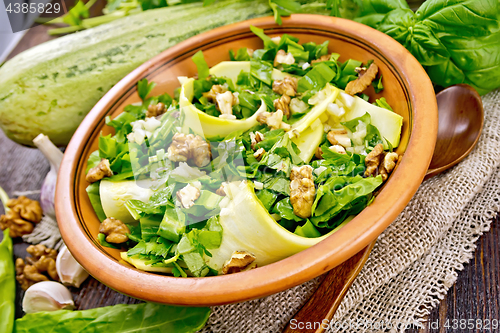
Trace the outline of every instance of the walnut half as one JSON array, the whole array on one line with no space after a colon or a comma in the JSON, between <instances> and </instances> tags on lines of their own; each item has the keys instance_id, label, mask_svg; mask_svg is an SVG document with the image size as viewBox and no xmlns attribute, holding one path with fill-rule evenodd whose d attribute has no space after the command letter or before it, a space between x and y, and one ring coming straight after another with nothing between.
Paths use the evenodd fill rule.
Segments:
<instances>
[{"instance_id":1,"label":"walnut half","mask_svg":"<svg viewBox=\"0 0 500 333\"><path fill-rule=\"evenodd\" d=\"M365 158L365 167L366 165L365 175L366 177L371 176L375 176L379 174L382 176L382 180L385 181L393 170L399 158L398 154L394 152L388 153L384 153L383 146L382 144L377 144L374 148Z\"/></svg>"},{"instance_id":2,"label":"walnut half","mask_svg":"<svg viewBox=\"0 0 500 333\"><path fill-rule=\"evenodd\" d=\"M24 196L20 196L15 199L9 199L7 203L7 207L8 207L13 211L17 213L24 219L31 222L36 223L40 222L42 217L42 209L38 201L32 200Z\"/></svg>"},{"instance_id":3,"label":"walnut half","mask_svg":"<svg viewBox=\"0 0 500 333\"><path fill-rule=\"evenodd\" d=\"M284 94L279 99L275 99L273 102L273 104L276 110L281 110L283 114L283 115L287 116L287 119L291 118L290 117L290 111L289 106L291 99L288 95Z\"/></svg>"},{"instance_id":4,"label":"walnut half","mask_svg":"<svg viewBox=\"0 0 500 333\"><path fill-rule=\"evenodd\" d=\"M103 221L99 228L99 232L106 235L106 241L110 243L123 243L127 241L129 237L125 234L130 233L129 228L121 221L115 218L109 217Z\"/></svg>"},{"instance_id":5,"label":"walnut half","mask_svg":"<svg viewBox=\"0 0 500 333\"><path fill-rule=\"evenodd\" d=\"M149 106L146 113L146 117L156 117L165 113L165 104L161 102L157 103L159 104L153 104L149 105Z\"/></svg>"},{"instance_id":6,"label":"walnut half","mask_svg":"<svg viewBox=\"0 0 500 333\"><path fill-rule=\"evenodd\" d=\"M20 237L24 235L29 234L33 231L34 227L32 223L25 220L20 217L20 215L12 210L8 210L10 211L5 215L0 215L0 229L4 230L9 228L9 234L11 238Z\"/></svg>"},{"instance_id":7,"label":"walnut half","mask_svg":"<svg viewBox=\"0 0 500 333\"><path fill-rule=\"evenodd\" d=\"M305 165L300 167L293 167L290 176L290 199L295 215L303 218L307 218L311 216L311 212L316 192L312 174L312 167L309 165Z\"/></svg>"},{"instance_id":8,"label":"walnut half","mask_svg":"<svg viewBox=\"0 0 500 333\"><path fill-rule=\"evenodd\" d=\"M222 274L229 274L236 273L248 270L254 268L256 268L256 264L254 262L256 258L254 255L246 251L234 251L230 259L224 265L222 269Z\"/></svg>"},{"instance_id":9,"label":"walnut half","mask_svg":"<svg viewBox=\"0 0 500 333\"><path fill-rule=\"evenodd\" d=\"M209 143L204 140L201 136L191 134L175 133L172 143L168 149L167 154L168 152L167 158L174 162L185 162L189 160L192 160L196 166L201 167L210 163L211 157L211 152Z\"/></svg>"},{"instance_id":10,"label":"walnut half","mask_svg":"<svg viewBox=\"0 0 500 333\"><path fill-rule=\"evenodd\" d=\"M272 90L278 94L283 95L287 95L292 97L296 95L297 91L298 83L298 79L294 77L286 77L282 80L276 80L274 81L272 86Z\"/></svg>"},{"instance_id":11,"label":"walnut half","mask_svg":"<svg viewBox=\"0 0 500 333\"><path fill-rule=\"evenodd\" d=\"M352 96L363 91L370 86L371 82L376 78L378 71L378 66L373 62L366 70L362 69L360 71L357 79L348 83L345 90L346 93Z\"/></svg>"},{"instance_id":12,"label":"walnut half","mask_svg":"<svg viewBox=\"0 0 500 333\"><path fill-rule=\"evenodd\" d=\"M100 163L96 166L90 169L87 174L86 177L86 181L90 183L93 183L98 181L104 178L105 177L110 177L114 174L110 168L110 164L108 159L101 159Z\"/></svg>"}]
</instances>

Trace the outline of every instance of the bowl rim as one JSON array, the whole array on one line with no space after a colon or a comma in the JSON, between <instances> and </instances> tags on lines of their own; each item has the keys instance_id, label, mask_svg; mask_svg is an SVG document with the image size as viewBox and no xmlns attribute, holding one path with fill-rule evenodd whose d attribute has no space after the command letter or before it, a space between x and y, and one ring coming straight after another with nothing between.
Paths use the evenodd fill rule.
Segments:
<instances>
[{"instance_id":1,"label":"bowl rim","mask_svg":"<svg viewBox=\"0 0 500 333\"><path fill-rule=\"evenodd\" d=\"M345 261L361 250L380 235L396 218L416 192L424 177L431 160L437 136L438 120L437 104L432 83L419 62L399 43L387 35L360 23L339 18L308 14L295 14L283 19L283 24L279 27L272 17L257 18L221 27L190 38L163 52L143 64L122 79L102 97L81 123L67 147L59 172L56 190L56 214L62 237L76 260L97 279L113 289L133 297L155 302L181 305L204 306L228 304L263 297L292 287L317 277ZM413 120L410 125L411 134L403 159L373 203L337 232L323 241L310 248L276 263L238 274L198 278L178 278L140 271L131 267L126 267L99 250L85 234L77 216L73 185L75 180L78 158L83 152L89 136L96 124L96 119L109 111L112 105L117 101L121 91L145 76L157 65L186 52L186 47L195 50L196 46L220 39L220 35L232 35L249 31L249 24L267 30L295 27L306 29L332 29L364 41L377 50L400 72L405 74L401 79L409 86L415 87L407 92L412 108L409 113ZM389 54L379 50L392 50ZM386 207L386 202L390 202L392 207Z\"/></svg>"}]
</instances>

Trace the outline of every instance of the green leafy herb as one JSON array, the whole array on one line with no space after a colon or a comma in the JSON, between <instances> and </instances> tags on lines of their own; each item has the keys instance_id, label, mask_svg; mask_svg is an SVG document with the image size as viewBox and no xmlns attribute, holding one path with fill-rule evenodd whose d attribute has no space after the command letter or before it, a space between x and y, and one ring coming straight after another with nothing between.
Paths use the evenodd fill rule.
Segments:
<instances>
[{"instance_id":1,"label":"green leafy herb","mask_svg":"<svg viewBox=\"0 0 500 333\"><path fill-rule=\"evenodd\" d=\"M159 227L158 234L166 239L176 243L180 240L181 236L185 231L185 218L184 214L175 208L167 208L164 215L161 223Z\"/></svg>"},{"instance_id":2,"label":"green leafy herb","mask_svg":"<svg viewBox=\"0 0 500 333\"><path fill-rule=\"evenodd\" d=\"M63 16L63 22L68 24L69 25L79 26L82 22L82 19L90 17L89 16L89 10L81 0L78 0L78 1L73 8L71 8L67 14Z\"/></svg>"},{"instance_id":3,"label":"green leafy herb","mask_svg":"<svg viewBox=\"0 0 500 333\"><path fill-rule=\"evenodd\" d=\"M372 82L372 86L374 87L375 91L375 93L380 93L384 88L383 84L382 83L382 75L380 75L380 77Z\"/></svg>"},{"instance_id":4,"label":"green leafy herb","mask_svg":"<svg viewBox=\"0 0 500 333\"><path fill-rule=\"evenodd\" d=\"M313 90L318 91L325 87L327 83L334 79L336 75L336 72L323 62L320 62L313 67L307 74L298 80L298 92L304 92L309 90Z\"/></svg>"},{"instance_id":5,"label":"green leafy herb","mask_svg":"<svg viewBox=\"0 0 500 333\"><path fill-rule=\"evenodd\" d=\"M210 75L208 66L203 55L203 53L200 49L192 58L193 62L196 64L198 72L198 77L201 81L205 79Z\"/></svg>"},{"instance_id":6,"label":"green leafy herb","mask_svg":"<svg viewBox=\"0 0 500 333\"><path fill-rule=\"evenodd\" d=\"M432 81L437 84L445 87L453 84L466 83L474 87L479 93L484 94L498 87L500 80L500 63L497 56L500 49L499 37L500 33L498 11L498 2L494 0L469 0L455 1L444 3L439 0L427 0L414 14L408 7L405 1L396 1L384 0L379 2L380 6L371 5L363 3L363 10L357 14L356 20L369 25L387 34L395 39L411 52L426 69Z\"/></svg>"},{"instance_id":7,"label":"green leafy herb","mask_svg":"<svg viewBox=\"0 0 500 333\"><path fill-rule=\"evenodd\" d=\"M300 3L296 1L292 0L269 0L269 4L274 14L275 20L280 26L282 23L281 16L289 16L293 13L296 13L300 11L301 7Z\"/></svg>"},{"instance_id":8,"label":"green leafy herb","mask_svg":"<svg viewBox=\"0 0 500 333\"><path fill-rule=\"evenodd\" d=\"M265 61L261 60L252 59L251 64L250 72L253 77L263 82L269 86L271 87L273 66L269 63Z\"/></svg>"},{"instance_id":9,"label":"green leafy herb","mask_svg":"<svg viewBox=\"0 0 500 333\"><path fill-rule=\"evenodd\" d=\"M138 81L137 85L137 89L139 97L144 101L152 90L156 85L156 83L152 82L150 83L149 84L147 79L142 79Z\"/></svg>"},{"instance_id":10,"label":"green leafy herb","mask_svg":"<svg viewBox=\"0 0 500 333\"><path fill-rule=\"evenodd\" d=\"M297 226L294 232L297 235L309 238L315 238L321 236L321 234L316 228L310 221L309 219L305 224L301 226Z\"/></svg>"},{"instance_id":11,"label":"green leafy herb","mask_svg":"<svg viewBox=\"0 0 500 333\"><path fill-rule=\"evenodd\" d=\"M374 104L382 108L384 108L388 110L393 111L392 107L390 106L384 97L382 97L378 99L372 104Z\"/></svg>"},{"instance_id":12,"label":"green leafy herb","mask_svg":"<svg viewBox=\"0 0 500 333\"><path fill-rule=\"evenodd\" d=\"M383 182L381 176L365 178L357 177L350 179L344 178L339 180L345 184L346 179L351 183L338 190L335 190L337 184L342 185L336 180L324 185L324 188L318 189L318 194L315 200L316 209L313 214L313 217L309 220L316 226L321 228L326 227L333 227L331 219L335 216L342 210L347 208L350 209L352 204L358 199L366 196L372 193ZM319 196L320 189L323 195Z\"/></svg>"},{"instance_id":13,"label":"green leafy herb","mask_svg":"<svg viewBox=\"0 0 500 333\"><path fill-rule=\"evenodd\" d=\"M264 48L265 50L269 49L273 49L277 47L277 45L270 37L265 34L263 29L258 28L254 26L250 26L250 30L256 35L260 38L261 38L264 44Z\"/></svg>"},{"instance_id":14,"label":"green leafy herb","mask_svg":"<svg viewBox=\"0 0 500 333\"><path fill-rule=\"evenodd\" d=\"M235 54L233 50L229 50L230 60L233 61L250 61L250 56L248 53L248 49L246 48L240 48Z\"/></svg>"},{"instance_id":15,"label":"green leafy herb","mask_svg":"<svg viewBox=\"0 0 500 333\"><path fill-rule=\"evenodd\" d=\"M100 182L95 182L86 187L86 191L87 193L92 206L97 216L101 222L105 220L107 218L105 213L104 212L101 202L99 188Z\"/></svg>"},{"instance_id":16,"label":"green leafy herb","mask_svg":"<svg viewBox=\"0 0 500 333\"><path fill-rule=\"evenodd\" d=\"M15 333L47 332L56 333L71 332L75 333L108 332L120 333L131 332L154 332L185 333L196 332L203 327L208 319L210 312L210 308L194 307L190 308L186 307L163 305L152 303L142 303L131 305L121 304L107 307L78 311L61 310L50 312L40 312L26 315L15 322Z\"/></svg>"}]
</instances>

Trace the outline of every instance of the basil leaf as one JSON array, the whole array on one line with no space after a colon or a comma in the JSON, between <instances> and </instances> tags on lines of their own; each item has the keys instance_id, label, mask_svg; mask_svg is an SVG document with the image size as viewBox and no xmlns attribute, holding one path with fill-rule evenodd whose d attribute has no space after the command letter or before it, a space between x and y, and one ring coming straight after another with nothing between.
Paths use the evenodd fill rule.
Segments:
<instances>
[{"instance_id":1,"label":"basil leaf","mask_svg":"<svg viewBox=\"0 0 500 333\"><path fill-rule=\"evenodd\" d=\"M238 50L235 54L234 51L232 49L230 50L229 51L230 60L233 61L250 61L250 56L249 56L247 48L244 47L239 49Z\"/></svg>"},{"instance_id":2,"label":"basil leaf","mask_svg":"<svg viewBox=\"0 0 500 333\"><path fill-rule=\"evenodd\" d=\"M260 38L261 38L264 44L264 49L273 49L277 47L277 44L273 41L272 41L270 37L265 34L263 29L258 28L254 26L250 26L250 30L256 35Z\"/></svg>"},{"instance_id":3,"label":"basil leaf","mask_svg":"<svg viewBox=\"0 0 500 333\"><path fill-rule=\"evenodd\" d=\"M499 3L495 0L456 0L452 1L428 0L414 13L401 1L379 0L372 2L363 0L363 5L354 13L356 21L369 25L387 34L395 39L408 49L425 68L432 81L436 84L444 87L454 84L465 83L474 87L480 94L484 94L500 86L500 52Z\"/></svg>"},{"instance_id":4,"label":"basil leaf","mask_svg":"<svg viewBox=\"0 0 500 333\"><path fill-rule=\"evenodd\" d=\"M336 75L335 71L334 71L327 65L323 62L315 64L311 70L303 77L298 80L298 92L304 92L310 90L319 90L325 87L326 83L330 82Z\"/></svg>"},{"instance_id":5,"label":"basil leaf","mask_svg":"<svg viewBox=\"0 0 500 333\"><path fill-rule=\"evenodd\" d=\"M96 166L100 163L101 159L99 155L99 150L97 150L91 153L87 162L87 165L85 173L87 174L88 173L90 169Z\"/></svg>"},{"instance_id":6,"label":"basil leaf","mask_svg":"<svg viewBox=\"0 0 500 333\"><path fill-rule=\"evenodd\" d=\"M46 332L57 333L64 333L68 332L79 333L102 332L139 332L158 333L162 332L179 333L195 332L201 329L209 318L210 308L172 306L153 303L142 303L133 305L121 304L112 306L79 311L62 310L50 312L40 312L26 315L22 318L16 320L14 333Z\"/></svg>"},{"instance_id":7,"label":"basil leaf","mask_svg":"<svg viewBox=\"0 0 500 333\"><path fill-rule=\"evenodd\" d=\"M210 74L209 72L209 68L204 58L203 53L201 50L199 51L193 55L192 59L196 66L198 71L198 78L199 80L203 80L207 78Z\"/></svg>"},{"instance_id":8,"label":"basil leaf","mask_svg":"<svg viewBox=\"0 0 500 333\"><path fill-rule=\"evenodd\" d=\"M300 236L310 238L315 238L321 236L321 234L316 228L310 221L311 220L307 220L307 221L303 226L299 226L295 229L294 233Z\"/></svg>"},{"instance_id":9,"label":"basil leaf","mask_svg":"<svg viewBox=\"0 0 500 333\"><path fill-rule=\"evenodd\" d=\"M143 80L139 80L137 84L137 89L139 97L144 101L152 90L156 85L156 83L152 82L150 83L149 84L147 79L141 79Z\"/></svg>"},{"instance_id":10,"label":"basil leaf","mask_svg":"<svg viewBox=\"0 0 500 333\"><path fill-rule=\"evenodd\" d=\"M166 239L176 243L181 239L181 235L185 232L186 228L185 223L185 218L184 214L175 208L167 208L161 222L157 233Z\"/></svg>"},{"instance_id":11,"label":"basil leaf","mask_svg":"<svg viewBox=\"0 0 500 333\"><path fill-rule=\"evenodd\" d=\"M392 107L390 106L384 97L380 97L382 98L377 99L373 104L391 111L393 111Z\"/></svg>"},{"instance_id":12,"label":"basil leaf","mask_svg":"<svg viewBox=\"0 0 500 333\"><path fill-rule=\"evenodd\" d=\"M299 12L301 8L301 4L296 1L292 0L269 0L269 5L273 11L275 20L278 25L282 24L281 16L289 16L293 13Z\"/></svg>"},{"instance_id":13,"label":"basil leaf","mask_svg":"<svg viewBox=\"0 0 500 333\"><path fill-rule=\"evenodd\" d=\"M321 228L326 227L331 227L332 225L330 220L345 208L350 209L350 205L357 199L370 194L379 186L383 183L381 176L364 178L359 177L358 180L336 191L330 191L328 195L323 195L315 211L315 215L309 220L316 226Z\"/></svg>"},{"instance_id":14,"label":"basil leaf","mask_svg":"<svg viewBox=\"0 0 500 333\"><path fill-rule=\"evenodd\" d=\"M267 189L264 189L257 192L256 193L256 194L258 198L266 209L267 210L269 211L276 201L278 197L278 195L272 191L271 191Z\"/></svg>"},{"instance_id":15,"label":"basil leaf","mask_svg":"<svg viewBox=\"0 0 500 333\"><path fill-rule=\"evenodd\" d=\"M253 77L263 82L269 86L271 86L272 81L272 77L273 65L265 61L253 59L251 61L251 65L250 72Z\"/></svg>"},{"instance_id":16,"label":"basil leaf","mask_svg":"<svg viewBox=\"0 0 500 333\"><path fill-rule=\"evenodd\" d=\"M296 221L300 221L304 220L304 219L294 214L292 204L291 206L290 200L288 197L284 199L283 199L276 204L273 210L274 213L278 213L283 219Z\"/></svg>"}]
</instances>

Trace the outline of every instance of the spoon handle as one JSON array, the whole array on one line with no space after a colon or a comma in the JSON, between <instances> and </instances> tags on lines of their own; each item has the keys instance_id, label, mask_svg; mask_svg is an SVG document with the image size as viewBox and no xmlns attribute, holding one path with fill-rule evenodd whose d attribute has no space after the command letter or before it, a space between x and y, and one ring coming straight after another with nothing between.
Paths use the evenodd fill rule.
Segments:
<instances>
[{"instance_id":1,"label":"spoon handle","mask_svg":"<svg viewBox=\"0 0 500 333\"><path fill-rule=\"evenodd\" d=\"M294 332L307 333L323 333L325 330L320 323L329 323L345 295L367 260L376 241L375 239L372 243L345 262L324 274L324 278L316 291L306 304L297 312L282 333L290 333ZM314 328L308 329L309 326ZM295 328L300 326L300 329Z\"/></svg>"}]
</instances>

